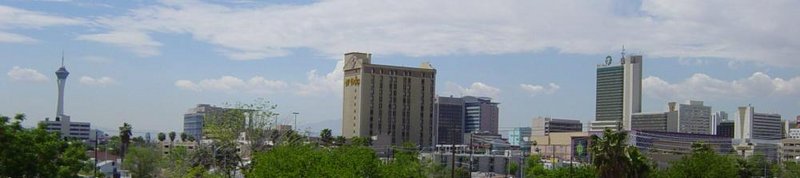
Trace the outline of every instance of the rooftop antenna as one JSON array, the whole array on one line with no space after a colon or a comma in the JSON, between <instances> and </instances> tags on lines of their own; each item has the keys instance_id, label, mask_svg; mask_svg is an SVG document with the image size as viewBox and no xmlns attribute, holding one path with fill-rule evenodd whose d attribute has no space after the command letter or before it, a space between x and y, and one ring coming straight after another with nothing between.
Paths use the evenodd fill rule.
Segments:
<instances>
[{"instance_id":1,"label":"rooftop antenna","mask_svg":"<svg viewBox=\"0 0 800 178\"><path fill-rule=\"evenodd\" d=\"M624 45L622 45L622 49L621 54L623 59L625 56L625 50Z\"/></svg>"},{"instance_id":2,"label":"rooftop antenna","mask_svg":"<svg viewBox=\"0 0 800 178\"><path fill-rule=\"evenodd\" d=\"M61 67L64 67L64 51L62 48L62 54Z\"/></svg>"}]
</instances>

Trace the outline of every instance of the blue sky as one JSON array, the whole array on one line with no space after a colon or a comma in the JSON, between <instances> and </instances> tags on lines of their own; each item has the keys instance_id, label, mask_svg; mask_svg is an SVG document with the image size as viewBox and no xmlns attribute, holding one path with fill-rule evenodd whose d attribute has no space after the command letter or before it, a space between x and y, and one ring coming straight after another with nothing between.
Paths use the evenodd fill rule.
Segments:
<instances>
[{"instance_id":1,"label":"blue sky","mask_svg":"<svg viewBox=\"0 0 800 178\"><path fill-rule=\"evenodd\" d=\"M758 112L780 113L788 121L800 114L800 59L800 39L797 1L677 1L671 0L607 1L439 1L130 1L109 3L98 1L15 1L0 1L0 70L4 75L0 79L0 114L27 113L29 126L55 114L57 92L54 71L60 66L61 50L65 52L67 69L71 72L67 82L65 112L75 120L92 122L99 129L112 130L127 121L140 131L182 131L182 113L199 103L250 102L257 98L265 98L278 105L281 122L290 123L291 112L300 112L298 123L304 128L320 129L327 126L339 131L341 112L341 72L337 65L343 54L350 51L371 52L375 63L410 66L429 61L437 68L437 92L441 95L472 95L491 96L501 103L500 126L504 128L529 125L531 117L546 116L592 121L594 114L595 67L608 55L618 58L622 45L632 54L644 54L644 111L649 112L665 111L667 101L703 100L715 111L733 111L738 106L752 104Z\"/></svg>"}]
</instances>

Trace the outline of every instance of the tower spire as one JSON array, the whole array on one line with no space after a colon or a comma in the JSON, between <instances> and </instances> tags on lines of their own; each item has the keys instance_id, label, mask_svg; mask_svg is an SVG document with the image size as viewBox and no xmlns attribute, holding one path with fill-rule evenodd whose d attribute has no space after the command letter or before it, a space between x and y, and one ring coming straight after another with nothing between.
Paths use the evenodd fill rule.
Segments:
<instances>
[{"instance_id":1,"label":"tower spire","mask_svg":"<svg viewBox=\"0 0 800 178\"><path fill-rule=\"evenodd\" d=\"M64 67L64 50L62 50L62 56L61 63L61 67Z\"/></svg>"}]
</instances>

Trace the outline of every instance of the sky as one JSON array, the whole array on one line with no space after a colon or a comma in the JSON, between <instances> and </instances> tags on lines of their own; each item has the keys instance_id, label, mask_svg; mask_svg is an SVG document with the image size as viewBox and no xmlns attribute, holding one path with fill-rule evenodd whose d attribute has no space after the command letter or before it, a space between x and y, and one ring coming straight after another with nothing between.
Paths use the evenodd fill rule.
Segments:
<instances>
[{"instance_id":1,"label":"sky","mask_svg":"<svg viewBox=\"0 0 800 178\"><path fill-rule=\"evenodd\" d=\"M334 0L310 1L88 1L54 0L36 1L11 0L0 2L0 75L0 114L8 116L24 112L28 118L23 124L32 126L47 117L54 118L57 99L56 71L61 64L62 52L69 75L65 93L65 113L75 121L91 122L93 127L113 133L124 121L132 124L136 133L182 131L183 114L197 104L251 103L261 97L276 105L281 123L292 124L295 111L299 127L313 132L328 127L339 135L342 97L342 57L347 52L373 53L373 63L406 66L429 62L437 69L437 93L442 96L488 96L500 103L500 130L529 125L533 117L542 116L592 121L594 117L595 69L608 56L619 59L624 45L625 53L644 55L643 112L664 112L670 100L685 104L690 100L702 100L715 111L733 112L739 106L753 105L757 112L782 114L784 120L793 120L800 112L800 22L800 1L790 0L760 1L732 0L616 0L579 1L509 0L490 1L474 0L446 1L415 0L399 1L378 0L362 1Z\"/></svg>"}]
</instances>

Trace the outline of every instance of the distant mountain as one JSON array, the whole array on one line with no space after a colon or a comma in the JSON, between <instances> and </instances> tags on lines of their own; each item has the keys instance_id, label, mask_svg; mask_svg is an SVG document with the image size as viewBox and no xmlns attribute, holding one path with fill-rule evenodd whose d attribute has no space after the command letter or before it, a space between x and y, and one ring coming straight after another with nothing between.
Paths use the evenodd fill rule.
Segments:
<instances>
[{"instance_id":1,"label":"distant mountain","mask_svg":"<svg viewBox=\"0 0 800 178\"><path fill-rule=\"evenodd\" d=\"M333 136L337 136L341 135L341 124L342 124L340 119L336 119L338 120L327 120L316 122L300 125L299 126L300 130L308 130L310 135L314 136L318 136L321 130L327 128L332 130L332 134Z\"/></svg>"}]
</instances>

